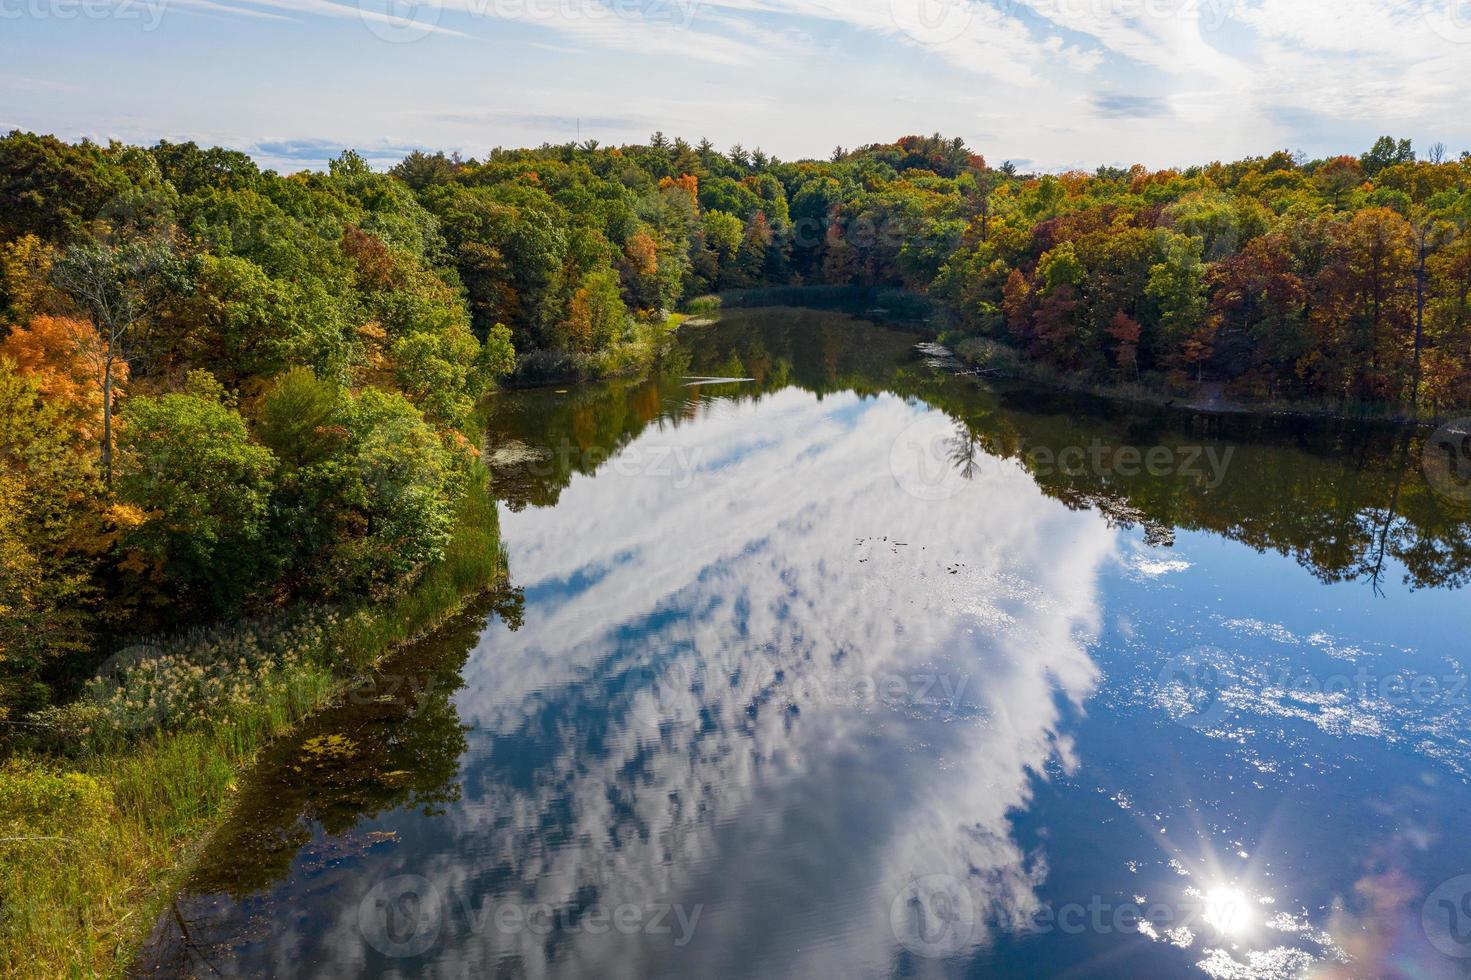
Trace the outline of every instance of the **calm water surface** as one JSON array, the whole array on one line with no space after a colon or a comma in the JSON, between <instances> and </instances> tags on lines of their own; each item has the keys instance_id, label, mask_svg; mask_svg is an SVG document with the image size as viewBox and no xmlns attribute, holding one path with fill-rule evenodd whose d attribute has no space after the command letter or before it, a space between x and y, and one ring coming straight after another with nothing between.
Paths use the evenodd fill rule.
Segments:
<instances>
[{"instance_id":1,"label":"calm water surface","mask_svg":"<svg viewBox=\"0 0 1471 980\"><path fill-rule=\"evenodd\" d=\"M1195 416L985 387L914 351L915 338L825 312L745 311L687 333L650 380L500 395L488 442L498 482L512 587L386 668L384 676L274 752L179 900L161 919L140 969L177 975L723 977L814 976L1471 977L1471 691L1467 691L1471 538L1459 485L1425 477L1420 436L1348 425Z\"/></svg>"}]
</instances>

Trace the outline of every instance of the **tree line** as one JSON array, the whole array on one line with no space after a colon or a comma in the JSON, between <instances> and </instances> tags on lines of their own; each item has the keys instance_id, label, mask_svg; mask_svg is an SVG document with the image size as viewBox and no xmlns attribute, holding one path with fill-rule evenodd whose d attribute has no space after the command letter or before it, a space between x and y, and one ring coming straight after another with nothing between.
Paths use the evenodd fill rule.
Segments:
<instances>
[{"instance_id":1,"label":"tree line","mask_svg":"<svg viewBox=\"0 0 1471 980\"><path fill-rule=\"evenodd\" d=\"M86 672L117 638L314 601L394 592L443 552L454 507L476 462L475 406L500 378L529 381L623 374L658 354L674 309L701 308L700 297L757 286L888 286L927 295L943 311L946 334L1008 343L1036 361L1090 380L1179 387L1215 380L1242 397L1374 404L1429 415L1471 402L1471 157L1418 159L1409 141L1384 138L1362 155L1310 160L1286 152L1177 170L1100 168L1092 173L1028 174L939 135L833 151L830 160L785 162L761 152L655 136L645 145L566 144L490 152L483 161L417 151L383 174L349 151L321 171L280 176L235 151L164 142L148 148L12 133L0 141L0 460L0 711L43 707L66 677Z\"/></svg>"},{"instance_id":2,"label":"tree line","mask_svg":"<svg viewBox=\"0 0 1471 980\"><path fill-rule=\"evenodd\" d=\"M463 277L478 328L510 324L526 368L565 373L579 357L626 342L633 323L704 294L768 285L886 285L925 294L948 310L947 332L1002 341L1059 370L1093 381L1176 387L1213 380L1245 399L1301 400L1430 414L1471 405L1471 154L1450 161L1439 144L1420 160L1409 141L1384 137L1361 155L1311 160L1290 152L1174 170L1102 167L1093 173L1025 174L1008 162L994 168L961 141L936 135L833 152L831 160L788 163L738 146L726 153L655 134L648 144L603 149L594 142L492 152L484 163L416 152L393 170L441 221L450 259Z\"/></svg>"}]
</instances>

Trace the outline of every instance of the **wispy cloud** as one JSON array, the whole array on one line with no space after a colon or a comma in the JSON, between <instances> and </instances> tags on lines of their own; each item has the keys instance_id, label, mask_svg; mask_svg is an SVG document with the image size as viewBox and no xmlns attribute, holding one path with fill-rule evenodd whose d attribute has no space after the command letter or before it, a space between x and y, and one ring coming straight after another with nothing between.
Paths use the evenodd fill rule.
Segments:
<instances>
[{"instance_id":1,"label":"wispy cloud","mask_svg":"<svg viewBox=\"0 0 1471 980\"><path fill-rule=\"evenodd\" d=\"M611 130L646 134L659 125L658 121L647 116L631 115L585 115L525 112L514 112L495 110L478 111L446 110L429 113L434 119L476 126L498 125L571 132L582 126L590 130Z\"/></svg>"},{"instance_id":2,"label":"wispy cloud","mask_svg":"<svg viewBox=\"0 0 1471 980\"><path fill-rule=\"evenodd\" d=\"M1165 100L1156 97L1110 94L1099 94L1092 98L1093 108L1100 114L1107 117L1153 117L1163 115L1169 111Z\"/></svg>"},{"instance_id":3,"label":"wispy cloud","mask_svg":"<svg viewBox=\"0 0 1471 980\"><path fill-rule=\"evenodd\" d=\"M307 138L303 139L281 139L260 141L249 147L248 152L267 158L312 163L337 157L346 150L351 149L370 162L396 162L412 151L428 149L421 145L382 141L366 144L355 144L350 141L340 141L325 139Z\"/></svg>"},{"instance_id":4,"label":"wispy cloud","mask_svg":"<svg viewBox=\"0 0 1471 980\"><path fill-rule=\"evenodd\" d=\"M60 67L75 41L66 22L19 23L41 43L19 47L0 79L0 99L13 123L106 137L120 127L149 139L160 133L208 135L203 128L221 103L251 95L229 118L245 134L231 145L253 145L270 160L317 165L346 146L397 133L393 154L417 146L478 148L570 138L575 133L616 141L653 131L763 146L785 157L825 156L830 147L936 129L967 137L991 158L1030 156L1039 170L1108 162L1181 163L1293 146L1324 153L1360 150L1366 133L1379 131L1471 149L1471 26L1452 17L1466 0L423 0L399 7L400 0L148 0L193 17L166 17L148 43L183 42L192 51L228 47L244 29L223 19L249 18L252 39L279 31L280 48L186 68L171 57L140 66L136 21L116 23L133 37L93 62L99 77L151 77L146 101L84 83ZM258 139L261 132L310 137L326 132L355 139ZM324 86L323 72L353 81Z\"/></svg>"},{"instance_id":5,"label":"wispy cloud","mask_svg":"<svg viewBox=\"0 0 1471 980\"><path fill-rule=\"evenodd\" d=\"M86 91L85 87L61 80L13 74L0 74L0 89L9 89L19 91L43 93L82 93Z\"/></svg>"}]
</instances>

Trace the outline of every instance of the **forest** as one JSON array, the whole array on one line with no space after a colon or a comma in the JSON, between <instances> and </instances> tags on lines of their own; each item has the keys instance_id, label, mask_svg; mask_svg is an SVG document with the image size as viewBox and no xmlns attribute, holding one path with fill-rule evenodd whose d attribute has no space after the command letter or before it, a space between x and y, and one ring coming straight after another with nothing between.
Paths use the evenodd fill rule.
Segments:
<instances>
[{"instance_id":1,"label":"forest","mask_svg":"<svg viewBox=\"0 0 1471 980\"><path fill-rule=\"evenodd\" d=\"M633 322L705 295L768 285L854 285L896 288L927 296L940 309L937 326L953 338L979 337L1001 342L1061 372L1105 383L1148 383L1160 388L1213 379L1241 398L1377 406L1400 412L1465 407L1471 387L1471 244L1463 233L1471 219L1471 154L1450 161L1439 144L1419 160L1410 141L1385 137L1361 155L1311 160L1283 151L1259 158L1173 170L1099 168L1095 173L1021 174L1008 162L994 168L961 141L932 136L833 152L831 161L786 163L738 146L726 153L657 135L647 145L602 149L593 143L493 152L485 163L415 153L393 170L441 221L448 255L464 283L478 331L503 322L512 328L526 376L552 376L627 339Z\"/></svg>"},{"instance_id":2,"label":"forest","mask_svg":"<svg viewBox=\"0 0 1471 980\"><path fill-rule=\"evenodd\" d=\"M234 772L393 645L438 625L498 581L501 560L494 493L479 443L495 387L635 375L661 357L685 317L796 288L846 289L924 308L929 332L983 359L1097 385L1181 394L1209 382L1236 398L1430 420L1471 404L1471 153L1450 160L1438 145L1421 159L1408 141L1385 137L1360 155L1311 160L1290 152L1179 169L1029 174L939 135L832 151L830 160L785 162L760 152L655 136L645 145L566 144L490 152L483 161L414 151L386 173L347 150L322 172L274 173L237 151L164 141L150 147L77 142L17 131L0 140L0 776L0 973L18 969L17 950L54 972L108 972L140 938L126 920L231 797Z\"/></svg>"},{"instance_id":3,"label":"forest","mask_svg":"<svg viewBox=\"0 0 1471 980\"><path fill-rule=\"evenodd\" d=\"M1430 416L1471 404L1471 155L1450 160L1438 145L1422 160L1408 141L1385 137L1361 155L1309 161L1287 152L1178 170L1099 168L1095 173L1025 174L1007 162L994 168L957 138L911 137L800 162L655 135L648 144L603 148L593 142L491 152L483 162L415 151L385 174L346 151L323 173L275 174L237 151L163 142L146 149L13 132L0 141L0 489L0 708L12 723L45 708L77 685L120 640L318 603L394 595L444 552L458 502L475 475L477 402L500 381L531 382L628 374L655 357L679 310L708 310L733 291L775 285L878 286L926 296L942 335L1007 346L1019 358L1077 378L1178 390L1209 379L1241 399L1296 399Z\"/></svg>"}]
</instances>

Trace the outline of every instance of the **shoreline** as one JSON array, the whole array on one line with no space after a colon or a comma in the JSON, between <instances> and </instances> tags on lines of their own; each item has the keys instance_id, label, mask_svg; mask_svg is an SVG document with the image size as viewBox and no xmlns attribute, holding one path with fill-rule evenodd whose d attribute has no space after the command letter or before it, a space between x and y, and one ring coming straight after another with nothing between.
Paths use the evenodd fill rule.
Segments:
<instances>
[{"instance_id":1,"label":"shoreline","mask_svg":"<svg viewBox=\"0 0 1471 980\"><path fill-rule=\"evenodd\" d=\"M955 373L985 381L985 371L994 371L994 378L1054 389L1116 402L1149 405L1157 408L1220 415L1233 415L1263 418L1292 418L1390 425L1398 427L1431 428L1462 413L1458 409L1430 417L1409 417L1384 411L1347 412L1325 404L1287 400L1259 402L1238 400L1225 396L1225 381L1195 382L1192 391L1186 394L1173 394L1140 384L1098 383L1072 379L1045 365L1039 365L1025 359L1023 354L997 341L981 338L966 338L953 344L936 343L947 350L958 364L969 366L972 370Z\"/></svg>"},{"instance_id":2,"label":"shoreline","mask_svg":"<svg viewBox=\"0 0 1471 980\"><path fill-rule=\"evenodd\" d=\"M1135 391L1132 386L1072 382L1044 373L1023 372L1001 379L1115 402L1148 406L1160 409L1224 416L1240 416L1265 419L1295 419L1317 421L1332 421L1389 426L1397 428L1432 429L1462 414L1461 410L1429 417L1411 417L1401 414L1350 413L1327 406L1301 402L1247 402L1235 401L1218 394L1222 382L1201 382L1201 390L1184 396L1149 390Z\"/></svg>"},{"instance_id":3,"label":"shoreline","mask_svg":"<svg viewBox=\"0 0 1471 980\"><path fill-rule=\"evenodd\" d=\"M1226 381L1196 382L1190 394L1174 394L1138 384L1100 383L1072 379L1049 366L1033 363L1020 351L990 338L966 337L950 341L941 340L942 332L931 324L885 317L882 310L855 311L794 302L772 306L726 306L685 321L684 327L707 327L715 324L729 311L787 308L835 311L898 332L911 334L945 350L963 370L953 372L977 380L987 380L986 371L996 380L1005 380L1117 402L1147 405L1159 408L1222 415L1239 415L1263 418L1294 418L1357 422L1428 429L1471 412L1471 405L1414 418L1385 411L1348 412L1325 404L1299 401L1243 401L1225 396Z\"/></svg>"},{"instance_id":4,"label":"shoreline","mask_svg":"<svg viewBox=\"0 0 1471 980\"><path fill-rule=\"evenodd\" d=\"M446 556L426 569L410 589L380 604L357 606L329 627L338 662L308 661L272 674L263 696L198 724L151 734L115 748L69 757L41 751L19 752L0 764L6 778L0 786L0 896L6 913L0 927L0 973L6 976L129 975L160 914L177 893L215 833L226 823L263 753L331 705L389 658L435 634L506 578L504 554L499 542L498 508L485 467L476 464L486 476L467 489Z\"/></svg>"},{"instance_id":5,"label":"shoreline","mask_svg":"<svg viewBox=\"0 0 1471 980\"><path fill-rule=\"evenodd\" d=\"M1048 366L1030 362L1024 353L991 338L969 337L944 341L942 329L931 323L885 317L886 310L856 308L865 304L827 305L801 303L803 290L833 290L828 287L780 287L782 297L791 301L769 305L727 305L692 316L682 326L699 328L714 325L727 313L780 308L824 310L841 313L894 331L913 335L945 349L963 369L953 372L980 380L991 379L1009 381L1112 401L1209 414L1356 422L1428 429L1471 412L1471 405L1413 418L1387 410L1352 412L1321 403L1298 401L1243 401L1225 396L1226 381L1197 382L1189 394L1174 394L1138 384L1098 383L1073 379ZM876 291L867 287L843 287L850 291Z\"/></svg>"},{"instance_id":6,"label":"shoreline","mask_svg":"<svg viewBox=\"0 0 1471 980\"><path fill-rule=\"evenodd\" d=\"M524 390L567 386L633 377L645 372L662 357L670 340L685 326L703 326L714 320L704 320L687 312L670 312L662 322L639 321L636 330L646 331L645 335L626 341L609 351L618 356L602 370L587 371L590 362L577 363L588 355L564 354L562 365L575 365L578 369L570 372L559 370L544 375L527 378L517 373L500 381L498 387L504 391Z\"/></svg>"}]
</instances>

